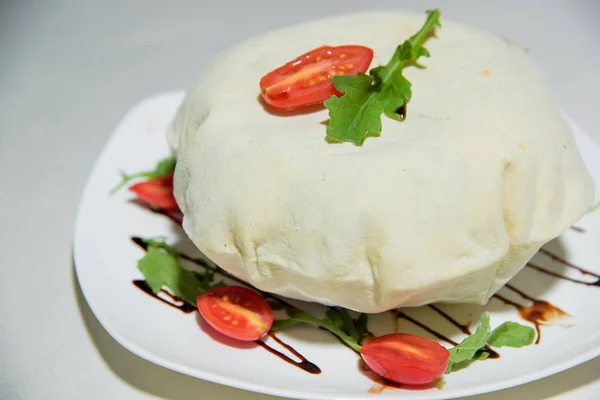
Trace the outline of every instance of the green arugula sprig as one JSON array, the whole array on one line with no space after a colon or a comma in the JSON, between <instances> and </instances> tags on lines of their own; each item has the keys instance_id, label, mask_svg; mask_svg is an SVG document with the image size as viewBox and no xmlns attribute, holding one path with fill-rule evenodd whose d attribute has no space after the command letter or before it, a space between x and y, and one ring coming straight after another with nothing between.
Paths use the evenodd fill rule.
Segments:
<instances>
[{"instance_id":1,"label":"green arugula sprig","mask_svg":"<svg viewBox=\"0 0 600 400\"><path fill-rule=\"evenodd\" d=\"M171 174L173 173L175 169L176 159L174 155L172 155L158 162L153 170L144 171L128 175L121 171L120 170L121 181L110 191L110 195L116 192L122 188L134 179L143 178L149 179L156 178Z\"/></svg>"},{"instance_id":2,"label":"green arugula sprig","mask_svg":"<svg viewBox=\"0 0 600 400\"><path fill-rule=\"evenodd\" d=\"M215 270L207 268L202 272L191 271L185 269L180 265L179 258L179 253L165 242L163 238L154 238L152 239L142 239L147 246L146 253L143 258L138 261L138 268L142 273L144 278L155 294L159 292L163 287L167 287L171 291L173 295L180 298L193 305L196 305L196 298L207 290L224 284L223 280L215 281Z\"/></svg>"},{"instance_id":3,"label":"green arugula sprig","mask_svg":"<svg viewBox=\"0 0 600 400\"><path fill-rule=\"evenodd\" d=\"M327 129L327 140L331 142L350 142L360 147L368 135L377 135L382 131L381 113L400 122L404 117L397 111L411 100L411 84L402 74L403 68L412 63L422 56L429 57L429 53L422 45L436 27L441 27L440 20L440 10L427 10L427 19L423 27L414 35L397 48L388 64L371 69L369 75L362 73L355 75L341 75L333 77L333 84L337 90L343 93L342 97L333 96L323 103L329 110L330 119Z\"/></svg>"},{"instance_id":4,"label":"green arugula sprig","mask_svg":"<svg viewBox=\"0 0 600 400\"><path fill-rule=\"evenodd\" d=\"M368 314L362 313L355 319L352 318L346 309L329 307L326 313L325 318L321 319L315 317L297 308L285 308L289 318L282 320L275 320L271 329L273 331L279 331L287 329L302 323L309 324L327 330L333 334L344 344L360 354L361 344L367 333Z\"/></svg>"},{"instance_id":5,"label":"green arugula sprig","mask_svg":"<svg viewBox=\"0 0 600 400\"><path fill-rule=\"evenodd\" d=\"M500 347L505 346L518 348L532 344L535 337L535 332L533 328L522 325L515 322L505 322L492 331L490 328L490 320L489 313L486 312L482 314L480 324L474 333L470 335L457 345L450 350L450 358L446 373L448 373L462 369L468 366L475 360L486 360L489 356L489 352L485 351L486 344L493 347Z\"/></svg>"}]
</instances>

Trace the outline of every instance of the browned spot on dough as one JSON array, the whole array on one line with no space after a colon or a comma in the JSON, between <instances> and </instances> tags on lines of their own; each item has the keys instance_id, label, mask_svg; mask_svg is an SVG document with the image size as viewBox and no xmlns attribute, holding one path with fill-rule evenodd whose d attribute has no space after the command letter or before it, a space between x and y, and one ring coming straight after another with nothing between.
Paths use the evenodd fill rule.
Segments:
<instances>
[{"instance_id":1,"label":"browned spot on dough","mask_svg":"<svg viewBox=\"0 0 600 400\"><path fill-rule=\"evenodd\" d=\"M491 72L488 68L484 69L478 73L482 76L486 76L487 77L491 76Z\"/></svg>"}]
</instances>

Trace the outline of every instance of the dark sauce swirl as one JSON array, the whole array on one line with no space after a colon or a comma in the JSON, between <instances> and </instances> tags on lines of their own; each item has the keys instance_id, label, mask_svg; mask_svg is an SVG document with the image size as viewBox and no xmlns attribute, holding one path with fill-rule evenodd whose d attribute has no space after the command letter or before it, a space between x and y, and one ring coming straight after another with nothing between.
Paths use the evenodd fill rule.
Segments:
<instances>
[{"instance_id":1,"label":"dark sauce swirl","mask_svg":"<svg viewBox=\"0 0 600 400\"><path fill-rule=\"evenodd\" d=\"M187 314L194 312L197 308L179 298L166 291L161 289L159 293L160 293L169 298L172 301L167 301L167 300L154 293L152 289L145 280L134 280L132 283L139 289L148 295L163 303L184 313Z\"/></svg>"},{"instance_id":2,"label":"dark sauce swirl","mask_svg":"<svg viewBox=\"0 0 600 400\"><path fill-rule=\"evenodd\" d=\"M537 336L535 344L539 344L541 339L541 326L553 320L570 317L570 315L561 309L547 301L535 299L512 285L508 284L505 287L515 292L523 298L532 302L532 304L528 306L523 305L514 301L510 300L502 295L496 294L493 297L507 304L515 307L518 311L521 318L534 324L537 332Z\"/></svg>"},{"instance_id":3,"label":"dark sauce swirl","mask_svg":"<svg viewBox=\"0 0 600 400\"><path fill-rule=\"evenodd\" d=\"M543 248L541 248L538 252L545 255L554 261L568 268L573 269L585 276L591 276L597 279L593 281L585 281L569 277L549 270L545 268L530 262L527 266L542 273L564 280L583 285L590 286L600 287L600 274L591 271L583 268Z\"/></svg>"},{"instance_id":4,"label":"dark sauce swirl","mask_svg":"<svg viewBox=\"0 0 600 400\"><path fill-rule=\"evenodd\" d=\"M492 296L508 305L514 306L518 310L520 317L535 325L537 333L536 344L539 344L541 337L541 326L550 321L560 318L569 317L568 313L546 301L536 299L507 283L505 287L515 292L524 299L533 302L528 306L524 305L498 294ZM318 366L308 360L291 346L271 332L268 336L298 359L298 361L269 345L262 340L255 341L256 344L284 361L311 374L320 374L321 370ZM532 269L559 279L582 285L600 287L600 275L580 267L547 250L542 248L539 252L568 268L575 269L583 275L595 277L595 281L586 281L572 278L531 263L526 264ZM164 290L156 294L144 280L136 280L132 283L143 292L169 306L187 314L194 312L196 308L188 303ZM386 389L430 389L438 385L434 383L422 388L416 388L391 382L375 374L359 359L360 370L376 382L368 393L380 393ZM391 311L398 332L398 319L404 319L419 327L440 340L455 346L457 342L399 310ZM209 265L203 260L193 258L184 254L180 254L181 258L212 270L216 273L236 281L245 286L252 287L249 284L217 267ZM430 308L457 328L466 335L471 335L468 325L462 324L435 305L429 305ZM157 214L163 215L180 226L184 217L180 212L173 212L152 207L146 207L151 211ZM265 296L276 300L287 307L293 307L290 303L275 295L265 293ZM148 247L141 238L133 237L132 241L146 251ZM501 357L498 353L486 346L483 350L489 353L489 358L493 359ZM402 107L398 112L402 117L406 118L406 108ZM573 230L584 234L584 229L573 226ZM371 340L374 336L370 331L364 341Z\"/></svg>"},{"instance_id":5,"label":"dark sauce swirl","mask_svg":"<svg viewBox=\"0 0 600 400\"><path fill-rule=\"evenodd\" d=\"M321 370L318 366L308 360L291 346L283 341L277 337L275 333L271 332L267 335L271 338L284 348L289 351L301 361L295 361L295 360L270 346L262 340L256 340L255 343L271 353L284 361L301 369L311 374L320 374Z\"/></svg>"}]
</instances>

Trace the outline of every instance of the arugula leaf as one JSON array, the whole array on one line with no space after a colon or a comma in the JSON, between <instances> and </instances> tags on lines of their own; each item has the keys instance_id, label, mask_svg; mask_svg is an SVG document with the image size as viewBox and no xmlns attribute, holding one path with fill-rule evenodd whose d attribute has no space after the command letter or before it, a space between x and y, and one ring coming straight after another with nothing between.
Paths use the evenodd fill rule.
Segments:
<instances>
[{"instance_id":1,"label":"arugula leaf","mask_svg":"<svg viewBox=\"0 0 600 400\"><path fill-rule=\"evenodd\" d=\"M165 176L173 173L175 169L176 161L174 155L172 155L160 161L159 161L153 170L144 171L128 175L121 171L120 174L121 180L110 192L111 195L119 190L132 180L139 178L145 178L150 179Z\"/></svg>"},{"instance_id":2,"label":"arugula leaf","mask_svg":"<svg viewBox=\"0 0 600 400\"><path fill-rule=\"evenodd\" d=\"M280 331L294 326L301 323L305 323L325 329L337 336L341 342L355 351L360 353L361 345L353 337L343 330L344 323L343 318L336 309L330 308L327 312L326 318L322 319L319 319L301 310L297 309L287 308L286 311L288 313L289 319L281 320L275 320L271 328L271 331Z\"/></svg>"},{"instance_id":3,"label":"arugula leaf","mask_svg":"<svg viewBox=\"0 0 600 400\"><path fill-rule=\"evenodd\" d=\"M355 322L349 314L347 310L343 308L339 308L338 311L343 321L343 327L344 331L350 335L357 343L360 342L360 337L357 329L355 325Z\"/></svg>"},{"instance_id":4,"label":"arugula leaf","mask_svg":"<svg viewBox=\"0 0 600 400\"><path fill-rule=\"evenodd\" d=\"M456 364L466 362L470 362L475 356L478 351L485 347L491 334L490 329L490 320L489 313L486 312L482 314L480 325L476 330L476 331L450 350L450 357L448 367L445 373L449 373L453 371ZM464 364L459 368L464 368Z\"/></svg>"},{"instance_id":5,"label":"arugula leaf","mask_svg":"<svg viewBox=\"0 0 600 400\"><path fill-rule=\"evenodd\" d=\"M500 347L505 346L518 348L532 344L535 337L535 331L533 328L519 324L519 323L507 321L496 328L492 331L488 341L489 346Z\"/></svg>"},{"instance_id":6,"label":"arugula leaf","mask_svg":"<svg viewBox=\"0 0 600 400\"><path fill-rule=\"evenodd\" d=\"M215 282L215 270L207 269L203 272L193 272L196 277L200 282L205 289L205 291L216 287L225 285L225 281L221 279Z\"/></svg>"},{"instance_id":7,"label":"arugula leaf","mask_svg":"<svg viewBox=\"0 0 600 400\"><path fill-rule=\"evenodd\" d=\"M271 331L274 332L285 330L300 324L304 322L302 321L290 318L286 319L275 319L271 327Z\"/></svg>"},{"instance_id":8,"label":"arugula leaf","mask_svg":"<svg viewBox=\"0 0 600 400\"><path fill-rule=\"evenodd\" d=\"M478 351L474 357L473 360L477 360L482 361L487 359L490 355L490 353L486 351Z\"/></svg>"},{"instance_id":9,"label":"arugula leaf","mask_svg":"<svg viewBox=\"0 0 600 400\"><path fill-rule=\"evenodd\" d=\"M530 327L525 326L515 322L505 322L490 332L490 320L489 315L486 311L481 317L481 321L480 325L475 332L466 338L459 344L450 350L450 358L446 373L453 372L464 368L470 365L474 360L484 360L488 358L490 353L485 350L486 345L497 347L507 346L518 348L532 344L535 336L535 331Z\"/></svg>"},{"instance_id":10,"label":"arugula leaf","mask_svg":"<svg viewBox=\"0 0 600 400\"><path fill-rule=\"evenodd\" d=\"M344 322L341 316L341 315L336 308L328 308L326 312L326 319L331 325L336 327L342 330L344 326Z\"/></svg>"},{"instance_id":11,"label":"arugula leaf","mask_svg":"<svg viewBox=\"0 0 600 400\"><path fill-rule=\"evenodd\" d=\"M424 26L414 35L397 48L388 64L371 69L369 75L362 73L355 75L341 75L333 77L333 84L338 91L345 94L341 97L333 96L323 103L329 110L330 119L327 129L327 140L331 142L351 142L360 147L367 136L380 134L382 128L381 121L381 113L400 122L403 117L396 111L411 100L411 84L402 74L402 69L422 56L429 57L429 52L422 46L434 28L440 26L440 10L430 10Z\"/></svg>"},{"instance_id":12,"label":"arugula leaf","mask_svg":"<svg viewBox=\"0 0 600 400\"><path fill-rule=\"evenodd\" d=\"M174 295L195 306L197 296L203 293L207 290L223 283L221 282L214 283L214 273L208 270L204 273L193 272L184 269L179 265L178 256L174 250L170 251L152 244L148 248L144 257L138 261L138 268L142 273L147 283L152 289L154 293L158 293L163 286L169 289Z\"/></svg>"},{"instance_id":13,"label":"arugula leaf","mask_svg":"<svg viewBox=\"0 0 600 400\"><path fill-rule=\"evenodd\" d=\"M358 318L357 318L355 323L358 334L358 342L361 343L367 334L368 318L368 314L364 313L361 313Z\"/></svg>"},{"instance_id":14,"label":"arugula leaf","mask_svg":"<svg viewBox=\"0 0 600 400\"><path fill-rule=\"evenodd\" d=\"M446 370L446 373L453 372L463 369L469 366L473 362L477 360L482 361L488 358L490 353L483 351L479 350L472 359L464 360L458 363L454 364L453 363L452 370L450 371Z\"/></svg>"}]
</instances>

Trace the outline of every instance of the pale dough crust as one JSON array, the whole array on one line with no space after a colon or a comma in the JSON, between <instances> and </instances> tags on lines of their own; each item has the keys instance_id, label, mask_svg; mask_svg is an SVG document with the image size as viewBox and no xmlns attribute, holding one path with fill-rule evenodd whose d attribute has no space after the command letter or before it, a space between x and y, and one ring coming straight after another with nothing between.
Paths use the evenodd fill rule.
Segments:
<instances>
[{"instance_id":1,"label":"pale dough crust","mask_svg":"<svg viewBox=\"0 0 600 400\"><path fill-rule=\"evenodd\" d=\"M426 45L432 57L420 59L425 68L407 67L405 74L414 85L406 122L397 122L384 117L382 137L366 139L364 146L325 143L327 110L291 116L271 115L258 100L258 83L262 75L305 52L322 45L362 44L373 48L375 56L372 66L387 62L397 45L421 27L426 15L398 12L380 12L346 16L304 24L253 38L221 54L201 73L199 81L189 92L170 129L169 140L177 155L174 193L183 212L185 231L200 250L228 271L264 290L295 298L369 312L378 312L401 306L415 306L433 302L460 302L483 303L523 267L540 246L559 235L588 209L593 200L594 187L571 134L557 107L550 87L527 53L491 33L442 19L443 27Z\"/></svg>"}]
</instances>

